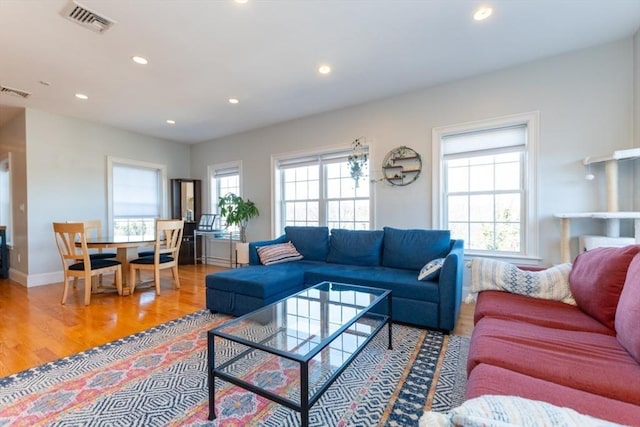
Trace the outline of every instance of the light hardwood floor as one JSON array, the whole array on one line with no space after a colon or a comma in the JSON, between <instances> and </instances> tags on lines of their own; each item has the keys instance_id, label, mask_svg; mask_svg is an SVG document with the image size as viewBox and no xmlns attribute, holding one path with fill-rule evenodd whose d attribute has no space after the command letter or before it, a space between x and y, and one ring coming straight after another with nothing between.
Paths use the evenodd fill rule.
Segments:
<instances>
[{"instance_id":1,"label":"light hardwood floor","mask_svg":"<svg viewBox=\"0 0 640 427\"><path fill-rule=\"evenodd\" d=\"M118 339L205 308L205 292L204 279L206 275L223 268L201 265L181 265L179 269L181 285L180 290L174 290L169 270L162 273L160 296L156 296L153 287L136 288L134 295L120 297L115 293L93 294L89 306L83 305L83 286L70 290L66 305L61 305L62 284L45 285L28 289L10 280L0 279L0 377L8 375ZM473 306L463 305L454 334L469 336L473 329ZM105 277L105 283L112 278Z\"/></svg>"}]
</instances>

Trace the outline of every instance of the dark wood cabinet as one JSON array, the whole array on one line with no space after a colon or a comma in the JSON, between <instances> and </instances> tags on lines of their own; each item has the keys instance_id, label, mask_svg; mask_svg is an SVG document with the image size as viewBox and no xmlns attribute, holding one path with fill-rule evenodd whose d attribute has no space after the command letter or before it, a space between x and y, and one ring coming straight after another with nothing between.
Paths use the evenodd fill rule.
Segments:
<instances>
[{"instance_id":1,"label":"dark wood cabinet","mask_svg":"<svg viewBox=\"0 0 640 427\"><path fill-rule=\"evenodd\" d=\"M194 264L194 233L201 215L201 180L189 179L171 179L171 216L175 219L185 219L182 241L178 260L179 264Z\"/></svg>"},{"instance_id":2,"label":"dark wood cabinet","mask_svg":"<svg viewBox=\"0 0 640 427\"><path fill-rule=\"evenodd\" d=\"M184 226L183 237L180 250L179 257L179 264L194 264L194 247L195 243L194 235L194 231L197 225L196 222L189 221L185 221Z\"/></svg>"}]
</instances>

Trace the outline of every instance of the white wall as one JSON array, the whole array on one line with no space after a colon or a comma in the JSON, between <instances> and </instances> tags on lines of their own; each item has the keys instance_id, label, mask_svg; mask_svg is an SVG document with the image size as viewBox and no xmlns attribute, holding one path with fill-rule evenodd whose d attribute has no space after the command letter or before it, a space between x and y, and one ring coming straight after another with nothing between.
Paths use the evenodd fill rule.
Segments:
<instances>
[{"instance_id":1,"label":"white wall","mask_svg":"<svg viewBox=\"0 0 640 427\"><path fill-rule=\"evenodd\" d=\"M167 165L168 178L188 178L190 169L190 146L133 133L98 124L41 111L28 109L26 113L28 198L26 206L29 228L27 253L22 253L22 260L28 259L28 276L18 281L29 286L62 281L60 260L53 236L52 222L59 221L91 219L101 219L105 224L107 219L107 156L137 160Z\"/></svg>"},{"instance_id":2,"label":"white wall","mask_svg":"<svg viewBox=\"0 0 640 427\"><path fill-rule=\"evenodd\" d=\"M418 227L431 228L431 129L436 127L532 111L540 111L539 184L539 203L541 265L548 265L559 262L559 223L553 213L602 210L606 208L603 174L596 169L597 180L585 181L581 159L587 156L609 154L614 150L633 146L634 39L629 38L617 42L410 93L345 109L333 111L199 144L192 147L192 177L203 179L203 203L207 203L207 165L236 160L243 160L244 196L256 202L261 211L260 217L249 222L248 240L271 237L271 195L270 156L277 154L341 144L347 146L355 137L364 136L374 139L371 158L374 177L385 154L394 147L406 145L420 152L425 166L419 180L407 187L392 187L379 183L374 185L376 226ZM631 210L633 165L622 165L621 170L621 210ZM602 232L600 224L586 221L573 228L573 235Z\"/></svg>"}]
</instances>

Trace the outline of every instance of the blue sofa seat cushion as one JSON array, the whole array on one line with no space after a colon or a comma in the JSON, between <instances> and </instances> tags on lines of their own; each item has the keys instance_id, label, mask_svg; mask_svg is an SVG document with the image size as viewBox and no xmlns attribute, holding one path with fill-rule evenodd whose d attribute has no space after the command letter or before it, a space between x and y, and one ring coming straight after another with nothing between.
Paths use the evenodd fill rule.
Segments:
<instances>
[{"instance_id":1,"label":"blue sofa seat cushion","mask_svg":"<svg viewBox=\"0 0 640 427\"><path fill-rule=\"evenodd\" d=\"M318 226L287 226L285 229L286 238L293 244L298 251L306 260L319 261L326 261L329 251L329 232L328 227Z\"/></svg>"},{"instance_id":2,"label":"blue sofa seat cushion","mask_svg":"<svg viewBox=\"0 0 640 427\"><path fill-rule=\"evenodd\" d=\"M315 284L324 281L329 281L388 289L392 291L392 297L433 302L439 303L440 297L437 281L417 281L417 272L406 270L393 269L381 266L373 267L347 265L325 264L306 271L305 280L307 285Z\"/></svg>"},{"instance_id":3,"label":"blue sofa seat cushion","mask_svg":"<svg viewBox=\"0 0 640 427\"><path fill-rule=\"evenodd\" d=\"M280 293L287 289L298 287L304 283L304 272L311 267L317 264L313 262L301 261L288 262L290 263L276 264L267 266L255 265L243 268L225 270L211 274L206 277L206 286L213 289L245 295L263 299L267 299L272 296Z\"/></svg>"},{"instance_id":4,"label":"blue sofa seat cushion","mask_svg":"<svg viewBox=\"0 0 640 427\"><path fill-rule=\"evenodd\" d=\"M386 267L413 270L417 273L427 262L437 258L443 258L449 253L451 244L450 234L450 230L423 230L411 229L405 230L388 227L384 227L384 254L382 260L382 265Z\"/></svg>"},{"instance_id":5,"label":"blue sofa seat cushion","mask_svg":"<svg viewBox=\"0 0 640 427\"><path fill-rule=\"evenodd\" d=\"M381 264L384 233L382 230L357 230L331 229L330 248L327 258L327 262L330 263L360 266L378 266Z\"/></svg>"}]
</instances>

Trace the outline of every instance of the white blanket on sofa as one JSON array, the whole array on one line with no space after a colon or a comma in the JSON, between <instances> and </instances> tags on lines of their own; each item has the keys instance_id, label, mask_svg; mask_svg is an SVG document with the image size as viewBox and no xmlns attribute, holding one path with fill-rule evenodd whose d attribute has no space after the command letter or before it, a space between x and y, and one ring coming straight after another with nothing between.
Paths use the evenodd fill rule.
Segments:
<instances>
[{"instance_id":1,"label":"white blanket on sofa","mask_svg":"<svg viewBox=\"0 0 640 427\"><path fill-rule=\"evenodd\" d=\"M576 305L569 286L569 274L571 270L572 264L568 263L556 265L547 269L539 271L530 271L522 270L510 263L486 258L474 258L471 263L471 292L466 301L474 301L478 292L485 290L495 290L509 292L543 299L556 300L572 305Z\"/></svg>"}]
</instances>

